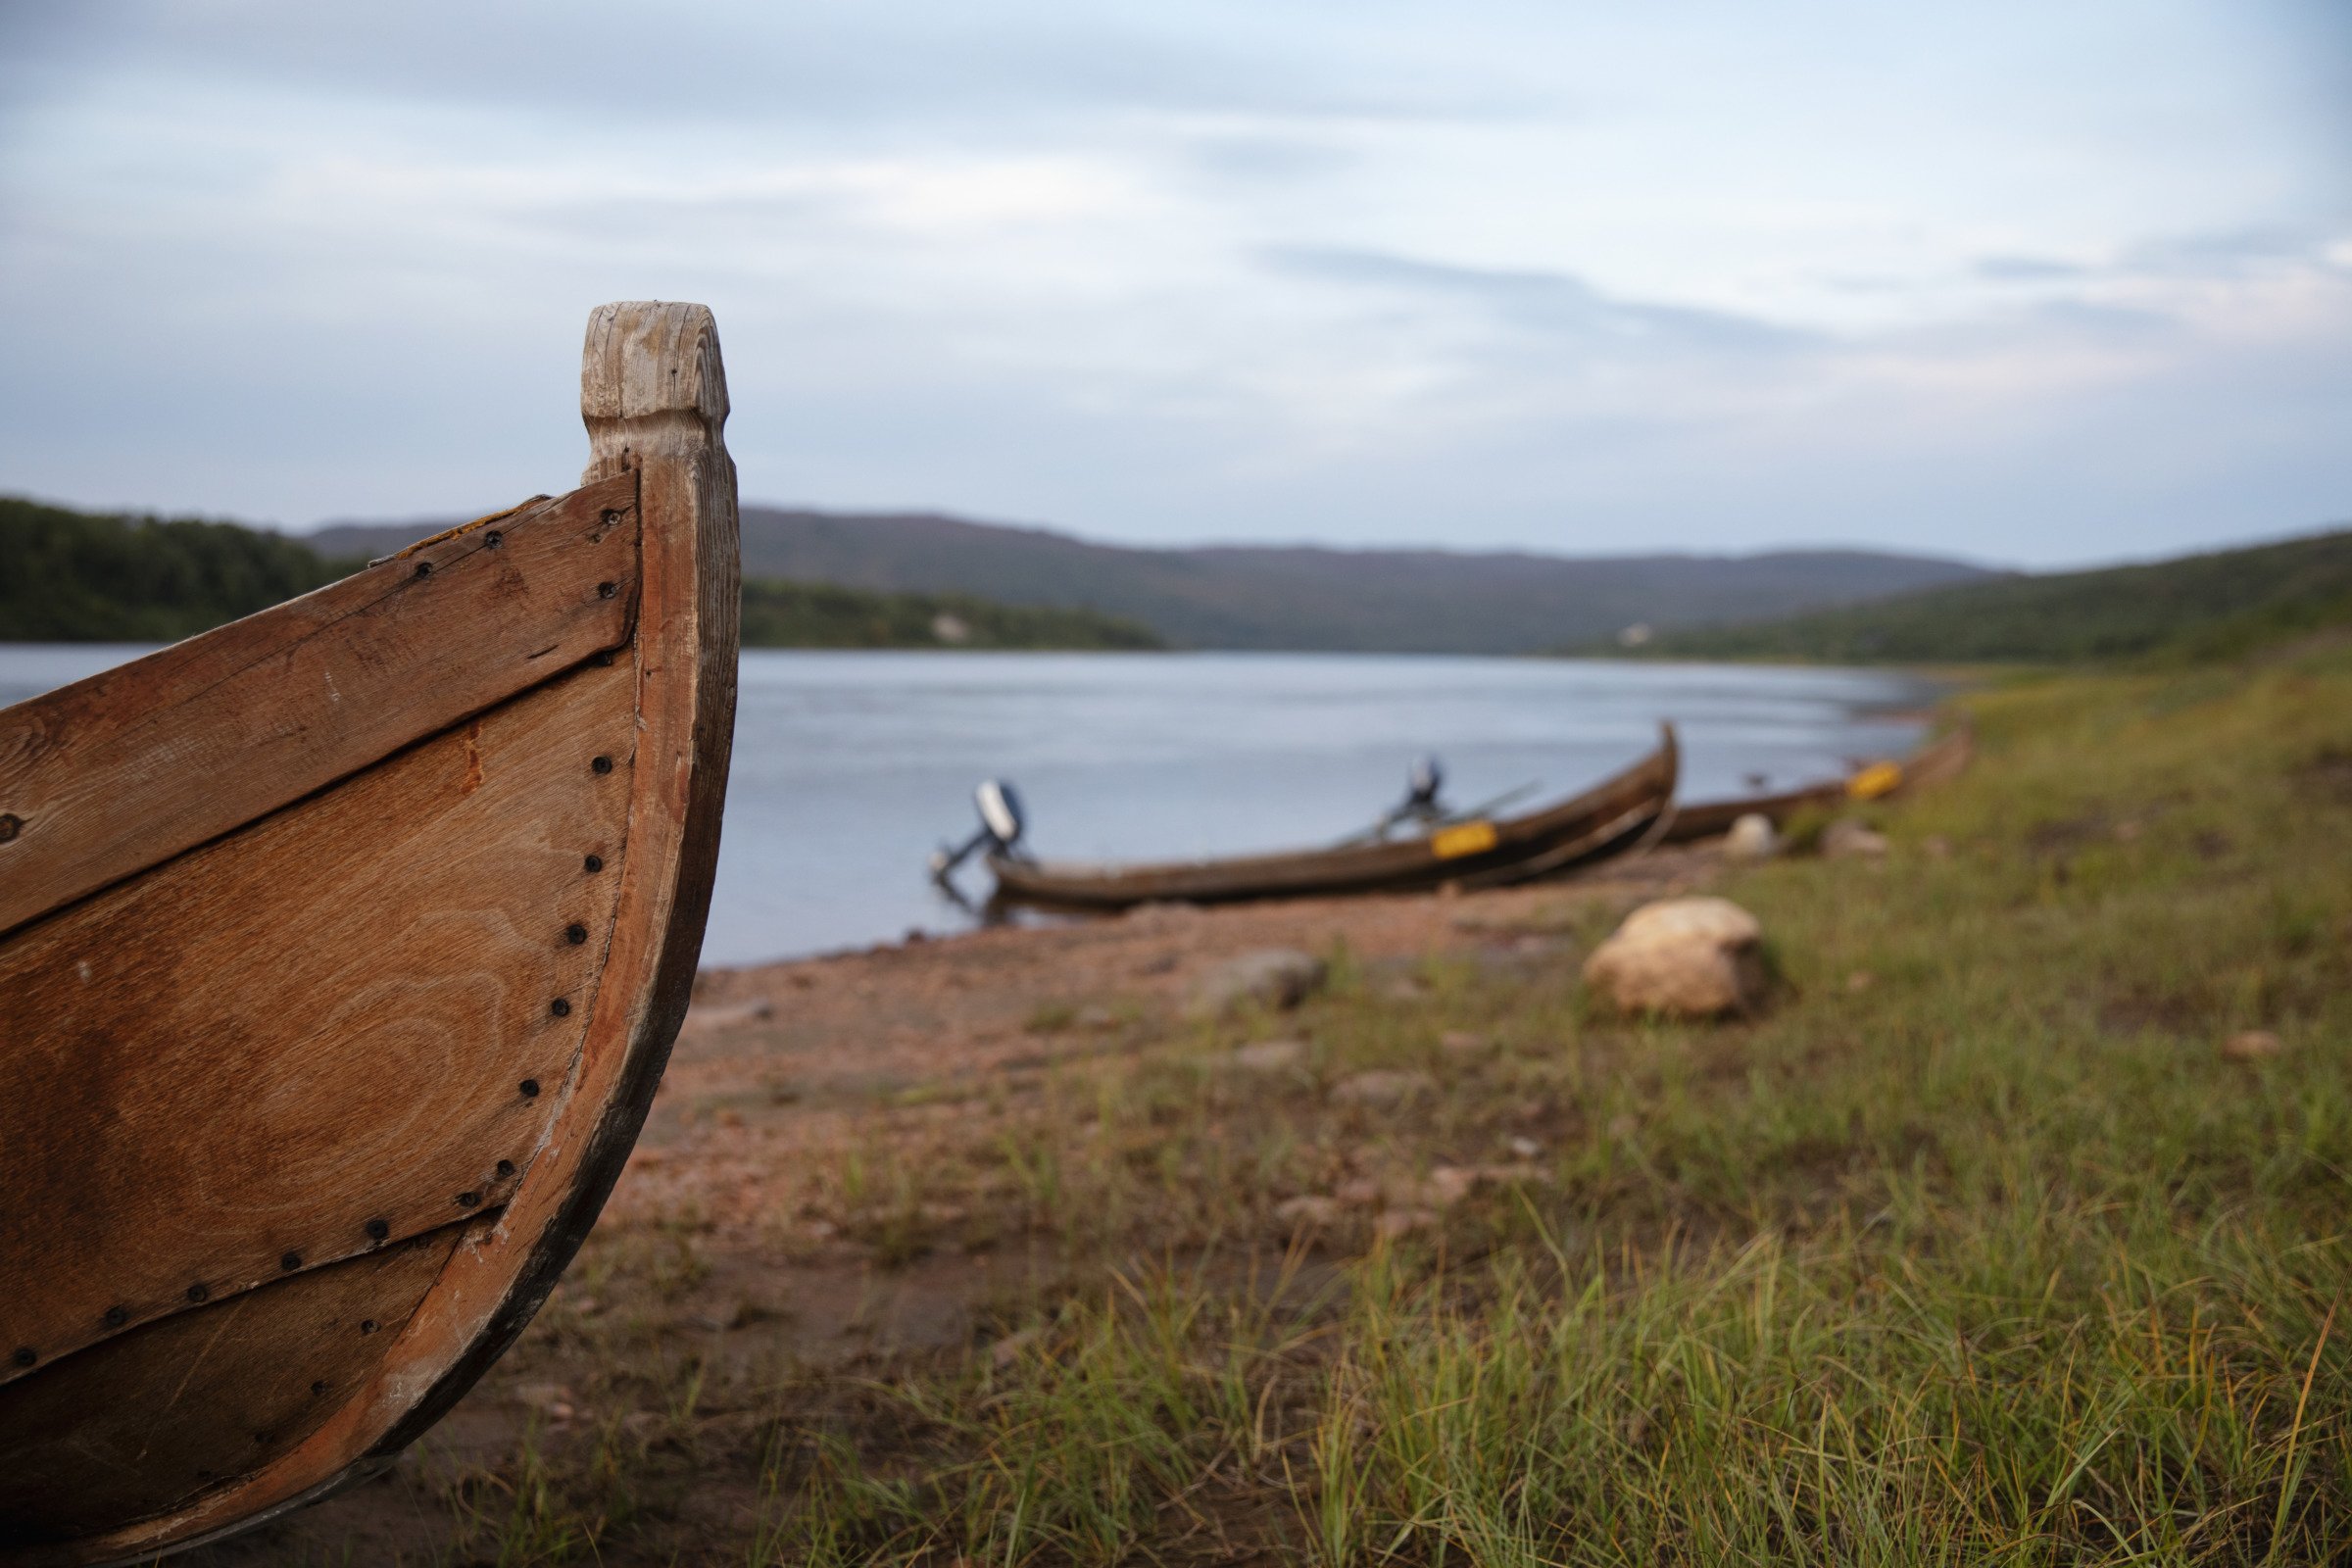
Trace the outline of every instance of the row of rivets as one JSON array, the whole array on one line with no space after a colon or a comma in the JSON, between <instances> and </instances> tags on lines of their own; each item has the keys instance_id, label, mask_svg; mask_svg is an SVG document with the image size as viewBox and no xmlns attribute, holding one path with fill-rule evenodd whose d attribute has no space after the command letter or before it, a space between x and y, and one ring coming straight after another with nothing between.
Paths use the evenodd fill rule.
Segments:
<instances>
[{"instance_id":1,"label":"row of rivets","mask_svg":"<svg viewBox=\"0 0 2352 1568\"><path fill-rule=\"evenodd\" d=\"M12 842L22 831L23 820L13 813L0 813L0 843ZM368 1220L363 1228L371 1241L380 1244L390 1237L390 1221L380 1217ZM118 1329L128 1324L128 1308L117 1304L106 1309L102 1319L107 1327ZM26 1369L38 1363L38 1351L30 1347L19 1347L10 1357L16 1366ZM189 1286L184 1294L189 1303L202 1304L210 1298L209 1287L201 1282ZM577 922L568 925L564 934L569 945L585 945L590 932ZM304 1263L300 1253L290 1250L280 1255L280 1271L298 1272ZM598 775L610 775L614 766L612 757L599 755L592 760L591 768ZM525 1078L517 1087L525 1100L536 1099L542 1089L537 1079ZM568 1017L572 1006L567 999L556 998L549 1005L555 1017ZM590 853L583 858L584 870L592 875L604 869L603 857ZM478 1193L469 1191L457 1195L458 1206L472 1208L482 1200ZM501 1179L512 1176L515 1168L512 1160L499 1159L495 1171ZM503 548L503 533L493 529L484 538L488 549ZM599 583L599 596L611 600L618 590L613 582ZM418 562L414 572L419 579L431 575L432 563ZM609 668L614 661L609 650L595 656L595 663ZM362 1323L362 1333L373 1333L377 1325L371 1320ZM619 521L619 513L608 512L604 517L608 524ZM324 1384L314 1384L313 1393L323 1392Z\"/></svg>"}]
</instances>

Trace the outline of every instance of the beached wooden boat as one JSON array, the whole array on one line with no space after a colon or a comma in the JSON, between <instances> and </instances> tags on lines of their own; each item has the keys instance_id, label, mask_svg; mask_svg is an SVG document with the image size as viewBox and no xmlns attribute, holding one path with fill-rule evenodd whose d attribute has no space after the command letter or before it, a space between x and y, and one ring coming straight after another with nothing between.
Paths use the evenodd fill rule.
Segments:
<instances>
[{"instance_id":1,"label":"beached wooden boat","mask_svg":"<svg viewBox=\"0 0 2352 1568\"><path fill-rule=\"evenodd\" d=\"M1760 813L1779 828L1806 809L1834 810L1851 801L1892 798L1944 781L1964 770L1973 753L1973 732L1964 724L1918 751L1905 761L1878 761L1862 767L1846 777L1775 794L1690 804L1679 807L1661 838L1666 843L1693 842L1726 834L1740 816Z\"/></svg>"},{"instance_id":2,"label":"beached wooden boat","mask_svg":"<svg viewBox=\"0 0 2352 1568\"><path fill-rule=\"evenodd\" d=\"M1672 726L1666 725L1654 753L1590 790L1538 811L1500 820L1474 819L1444 826L1425 836L1288 853L1133 865L1042 862L1000 851L990 856L998 904L1074 910L1115 909L1152 902L1223 903L1250 900L1421 890L1450 883L1469 889L1506 885L1573 869L1642 843L1669 816L1680 757Z\"/></svg>"},{"instance_id":3,"label":"beached wooden boat","mask_svg":"<svg viewBox=\"0 0 2352 1568\"><path fill-rule=\"evenodd\" d=\"M443 1414L527 1323L593 1222L637 1134L687 1004L709 901L732 732L737 645L737 517L718 340L704 307L630 303L590 318L582 383L592 458L583 486L433 537L320 591L0 712L0 1564L132 1560L249 1525L380 1465Z\"/></svg>"}]
</instances>

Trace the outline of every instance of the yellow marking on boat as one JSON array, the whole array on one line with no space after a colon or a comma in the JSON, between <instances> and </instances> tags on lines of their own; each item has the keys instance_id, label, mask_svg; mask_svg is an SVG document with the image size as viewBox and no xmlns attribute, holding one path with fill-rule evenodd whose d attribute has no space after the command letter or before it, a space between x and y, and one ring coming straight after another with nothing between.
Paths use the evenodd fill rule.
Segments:
<instances>
[{"instance_id":1,"label":"yellow marking on boat","mask_svg":"<svg viewBox=\"0 0 2352 1568\"><path fill-rule=\"evenodd\" d=\"M1497 831L1492 821L1476 820L1446 828L1432 835L1430 842L1434 855L1441 859L1450 859L1481 854L1495 848L1500 840Z\"/></svg>"},{"instance_id":2,"label":"yellow marking on boat","mask_svg":"<svg viewBox=\"0 0 2352 1568\"><path fill-rule=\"evenodd\" d=\"M1903 770L1897 762L1883 760L1869 765L1852 776L1847 785L1847 792L1852 799L1864 801L1877 799L1888 794L1900 785L1903 779Z\"/></svg>"}]
</instances>

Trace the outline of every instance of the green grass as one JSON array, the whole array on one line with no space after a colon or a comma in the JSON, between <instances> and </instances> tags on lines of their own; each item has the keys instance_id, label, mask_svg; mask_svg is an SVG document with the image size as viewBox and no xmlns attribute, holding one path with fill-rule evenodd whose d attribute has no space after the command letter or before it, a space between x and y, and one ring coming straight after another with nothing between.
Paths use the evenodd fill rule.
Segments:
<instances>
[{"instance_id":1,"label":"green grass","mask_svg":"<svg viewBox=\"0 0 2352 1568\"><path fill-rule=\"evenodd\" d=\"M1790 991L1759 1025L1630 1029L1593 1016L1555 975L1514 986L1444 974L1415 1006L1357 986L1309 1017L1327 1071L1435 1057L1428 1038L1464 1015L1507 1042L1421 1114L1351 1124L1310 1093L1266 1105L1175 1059L1142 1063L1118 1096L1050 1117L1085 1124L1093 1158L1063 1159L1062 1221L1074 1257L1127 1256L1051 1310L1047 1337L1010 1366L886 1381L900 1425L791 1446L772 1471L768 1561L1100 1562L1212 1559L1237 1551L1330 1563L1972 1562L2316 1562L2352 1550L2352 1356L2337 1310L2351 1283L2352 795L2352 661L2328 653L2261 669L2031 684L1976 700L1985 760L1974 778L1883 820L1898 841L1889 864L1780 863L1729 887L1771 930ZM1200 1265L1263 1235L1264 1201L1314 1185L1335 1148L1373 1148L1389 1165L1479 1154L1502 1125L1538 1128L1554 1151L1549 1178L1451 1212L1439 1232L1369 1249L1318 1301ZM2275 1028L2287 1053L2256 1067L2220 1056L2230 1030Z\"/></svg>"},{"instance_id":2,"label":"green grass","mask_svg":"<svg viewBox=\"0 0 2352 1568\"><path fill-rule=\"evenodd\" d=\"M1786 859L1724 881L1768 929L1784 989L1757 1020L1713 1026L1620 1023L1580 994L1575 961L1618 912L1573 900L1528 918L1538 948L1382 968L1335 951L1333 989L1284 1019L1125 1025L1109 1049L952 1107L876 1104L825 1190L881 1279L942 1257L994 1256L1007 1265L973 1349L873 1356L819 1374L779 1355L719 1362L663 1328L658 1305L698 1280L698 1222L591 1241L577 1286L641 1310L551 1308L498 1377L564 1376L606 1423L559 1454L530 1445L419 1499L450 1511L441 1561L1079 1564L1259 1561L1381 1565L2319 1563L2352 1552L2352 653L2339 644L2228 665L2015 682L1972 697L1981 760L1957 784L1874 815L1894 842L1885 862ZM1429 1072L1440 1092L1392 1110L1336 1104L1327 1086L1373 1066ZM1309 1042L1306 1071L1244 1076L1230 1049L1275 1031ZM1428 1196L1433 1171L1489 1163L1514 1172L1450 1204ZM1298 1237L1275 1208L1301 1194L1338 1200L1340 1218ZM2227 1060L2230 1033L2259 1026L2285 1043L2272 1061ZM950 1141L917 1156L892 1141L923 1115ZM1379 1214L1430 1211L1390 1236Z\"/></svg>"}]
</instances>

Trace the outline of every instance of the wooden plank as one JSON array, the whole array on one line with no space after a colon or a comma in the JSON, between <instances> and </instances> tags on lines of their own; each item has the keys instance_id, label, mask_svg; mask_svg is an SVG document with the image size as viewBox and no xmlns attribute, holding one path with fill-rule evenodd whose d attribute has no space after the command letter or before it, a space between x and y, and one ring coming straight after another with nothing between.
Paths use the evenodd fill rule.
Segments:
<instances>
[{"instance_id":1,"label":"wooden plank","mask_svg":"<svg viewBox=\"0 0 2352 1568\"><path fill-rule=\"evenodd\" d=\"M294 1446L348 1397L406 1327L466 1227L461 1222L271 1287L149 1325L78 1354L44 1376L0 1389L0 1516L8 1542L21 1547L64 1542L122 1520L149 1517L176 1507Z\"/></svg>"},{"instance_id":2,"label":"wooden plank","mask_svg":"<svg viewBox=\"0 0 2352 1568\"><path fill-rule=\"evenodd\" d=\"M298 599L0 712L0 934L250 821L625 640L632 624L639 572L634 476L619 476L451 534Z\"/></svg>"},{"instance_id":3,"label":"wooden plank","mask_svg":"<svg viewBox=\"0 0 2352 1568\"><path fill-rule=\"evenodd\" d=\"M545 1133L589 1022L623 875L635 740L634 670L591 663L249 827L49 917L0 948L0 1245L13 1284L0 1298L0 1382L144 1322L438 1227L510 1195Z\"/></svg>"},{"instance_id":4,"label":"wooden plank","mask_svg":"<svg viewBox=\"0 0 2352 1568\"><path fill-rule=\"evenodd\" d=\"M546 1137L511 1200L493 1221L468 1231L410 1324L367 1383L297 1446L251 1476L207 1494L174 1511L78 1540L70 1549L74 1562L130 1557L249 1524L313 1496L355 1462L395 1453L444 1413L526 1324L594 1222L641 1125L687 1004L710 898L732 736L739 600L735 476L720 436L727 406L715 327L703 306L639 304L602 307L591 318L583 368L583 411L595 452L586 484L636 476L643 519L641 611L632 649L637 694L637 764L629 780L627 847L612 941L589 1026Z\"/></svg>"}]
</instances>

